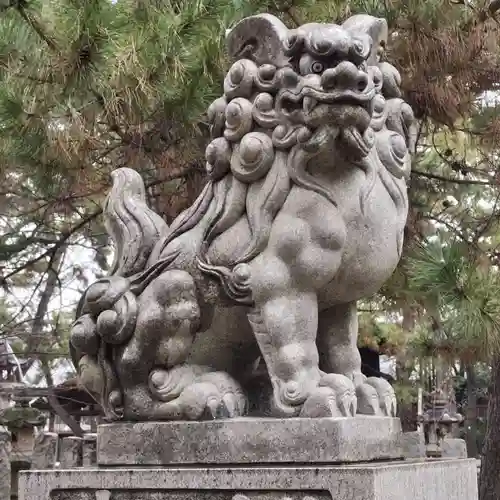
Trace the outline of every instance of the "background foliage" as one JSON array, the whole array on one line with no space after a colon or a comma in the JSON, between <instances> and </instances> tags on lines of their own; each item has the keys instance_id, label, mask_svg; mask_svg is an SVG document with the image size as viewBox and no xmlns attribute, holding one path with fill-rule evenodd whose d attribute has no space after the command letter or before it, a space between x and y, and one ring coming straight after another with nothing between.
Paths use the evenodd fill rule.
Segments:
<instances>
[{"instance_id":1,"label":"background foliage","mask_svg":"<svg viewBox=\"0 0 500 500\"><path fill-rule=\"evenodd\" d=\"M99 216L111 169L126 165L139 170L146 180L151 204L169 221L192 202L203 183L204 149L207 135L204 112L209 102L220 93L226 63L223 47L224 31L244 15L267 11L279 16L290 28L311 21L341 21L359 11L386 17L392 36L386 57L401 70L404 95L416 112L419 129L409 193L411 202L402 264L381 292L361 306L360 343L395 357L401 402L414 401L417 386L429 391L453 378L468 419L470 454L477 455L474 423L477 389L492 381L491 395L500 397L500 383L495 385L495 369L500 363L498 352L500 312L498 266L500 262L500 171L498 166L500 123L497 98L500 69L498 1L418 0L281 0L0 0L0 213L0 331L13 341L16 350L41 360L49 377L52 358L67 354L67 334L77 296L94 278L106 272L110 248ZM500 427L500 416L490 415L491 428ZM490 458L500 451L490 448Z\"/></svg>"}]
</instances>

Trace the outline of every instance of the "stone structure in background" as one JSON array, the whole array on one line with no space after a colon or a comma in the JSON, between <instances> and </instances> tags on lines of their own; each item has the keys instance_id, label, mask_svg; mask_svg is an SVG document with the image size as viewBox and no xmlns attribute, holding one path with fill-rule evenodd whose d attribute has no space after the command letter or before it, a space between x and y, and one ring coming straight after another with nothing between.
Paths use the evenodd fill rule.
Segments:
<instances>
[{"instance_id":1,"label":"stone structure in background","mask_svg":"<svg viewBox=\"0 0 500 500\"><path fill-rule=\"evenodd\" d=\"M145 204L145 189L139 174L129 169L118 170L104 208L105 221L117 249L112 275L91 285L81 299L71 337L72 354L85 387L99 397L110 423L98 427L97 468L75 468L64 471L35 471L24 475L21 500L161 500L165 499L256 500L405 499L474 500L477 495L475 463L464 460L402 462L400 419L395 418L395 394L387 380L363 377L358 349L356 301L377 291L394 270L400 258L408 206L406 182L410 172L414 114L401 97L399 72L383 58L388 26L384 19L355 15L342 24L309 24L290 30L274 16L260 15L241 20L227 35L228 52L234 61L224 81L224 94L208 108L212 139L206 150L208 182L196 202L169 226Z\"/></svg>"},{"instance_id":2,"label":"stone structure in background","mask_svg":"<svg viewBox=\"0 0 500 500\"><path fill-rule=\"evenodd\" d=\"M447 393L441 389L437 389L430 394L430 399L428 407L419 420L422 423L427 453L428 457L439 457L443 456L443 449L445 448L444 441L446 437L452 430L452 428L463 421L463 416L453 410L450 399ZM446 446L447 452L451 452L450 446ZM454 440L458 442L463 440Z\"/></svg>"},{"instance_id":3,"label":"stone structure in background","mask_svg":"<svg viewBox=\"0 0 500 500\"><path fill-rule=\"evenodd\" d=\"M6 427L0 424L0 500L10 500L11 492L11 434Z\"/></svg>"}]
</instances>

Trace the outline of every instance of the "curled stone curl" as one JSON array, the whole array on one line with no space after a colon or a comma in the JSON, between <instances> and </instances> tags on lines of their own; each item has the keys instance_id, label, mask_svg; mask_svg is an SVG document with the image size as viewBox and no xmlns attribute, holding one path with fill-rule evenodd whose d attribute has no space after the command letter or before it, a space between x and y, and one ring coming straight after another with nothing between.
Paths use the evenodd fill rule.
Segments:
<instances>
[{"instance_id":1,"label":"curled stone curl","mask_svg":"<svg viewBox=\"0 0 500 500\"><path fill-rule=\"evenodd\" d=\"M71 331L71 342L75 348L79 350L82 353L92 356L96 356L99 348L100 342L96 330L96 325L93 317L89 314L85 314L79 318L73 325Z\"/></svg>"},{"instance_id":2,"label":"curled stone curl","mask_svg":"<svg viewBox=\"0 0 500 500\"><path fill-rule=\"evenodd\" d=\"M254 99L252 112L254 120L263 128L274 129L279 123L279 118L274 107L274 97L268 93L264 92L257 95Z\"/></svg>"},{"instance_id":3,"label":"curled stone curl","mask_svg":"<svg viewBox=\"0 0 500 500\"><path fill-rule=\"evenodd\" d=\"M312 133L310 129L303 125L288 125L282 124L275 128L272 135L272 142L277 149L287 150L296 145L297 144L305 144L312 137Z\"/></svg>"},{"instance_id":4,"label":"curled stone curl","mask_svg":"<svg viewBox=\"0 0 500 500\"><path fill-rule=\"evenodd\" d=\"M215 139L207 146L205 155L207 163L206 168L208 174L212 180L216 181L224 177L229 172L232 150L229 141L223 137L219 137Z\"/></svg>"},{"instance_id":5,"label":"curled stone curl","mask_svg":"<svg viewBox=\"0 0 500 500\"><path fill-rule=\"evenodd\" d=\"M138 314L138 308L135 296L130 292L126 292L114 305L112 309L104 311L98 316L96 326L98 334L106 343L116 345L121 345L127 342L133 334Z\"/></svg>"},{"instance_id":6,"label":"curled stone curl","mask_svg":"<svg viewBox=\"0 0 500 500\"><path fill-rule=\"evenodd\" d=\"M410 173L410 161L408 151L404 137L397 133L386 129L378 133L376 142L377 152L381 161L390 173L397 178L408 177Z\"/></svg>"},{"instance_id":7,"label":"curled stone curl","mask_svg":"<svg viewBox=\"0 0 500 500\"><path fill-rule=\"evenodd\" d=\"M281 82L281 73L274 65L268 64L264 64L258 68L258 71L254 78L255 78L255 85L257 89L263 92L275 92L279 90Z\"/></svg>"},{"instance_id":8,"label":"curled stone curl","mask_svg":"<svg viewBox=\"0 0 500 500\"><path fill-rule=\"evenodd\" d=\"M251 132L244 136L240 143L235 146L231 160L231 170L236 179L246 183L252 183L265 176L271 167L274 159L274 149L272 140L269 136L261 132Z\"/></svg>"},{"instance_id":9,"label":"curled stone curl","mask_svg":"<svg viewBox=\"0 0 500 500\"><path fill-rule=\"evenodd\" d=\"M251 131L253 124L252 110L253 105L249 100L242 98L234 98L228 105L225 110L225 119L226 117L224 136L230 141L234 142L240 140L243 136Z\"/></svg>"},{"instance_id":10,"label":"curled stone curl","mask_svg":"<svg viewBox=\"0 0 500 500\"><path fill-rule=\"evenodd\" d=\"M218 98L212 102L207 111L207 116L210 123L210 129L211 137L215 138L222 136L224 128L225 122L225 111L228 103L226 97L222 96L223 97Z\"/></svg>"},{"instance_id":11,"label":"curled stone curl","mask_svg":"<svg viewBox=\"0 0 500 500\"><path fill-rule=\"evenodd\" d=\"M224 92L227 98L231 99L239 97L249 98L253 92L253 87L255 79L258 73L258 69L255 63L247 59L243 59L234 63L226 75L224 82Z\"/></svg>"}]
</instances>

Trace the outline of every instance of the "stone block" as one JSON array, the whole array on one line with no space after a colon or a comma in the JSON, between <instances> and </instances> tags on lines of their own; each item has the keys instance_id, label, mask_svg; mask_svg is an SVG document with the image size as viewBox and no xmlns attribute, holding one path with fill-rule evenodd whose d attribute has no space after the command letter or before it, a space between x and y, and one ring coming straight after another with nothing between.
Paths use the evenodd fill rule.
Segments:
<instances>
[{"instance_id":1,"label":"stone block","mask_svg":"<svg viewBox=\"0 0 500 500\"><path fill-rule=\"evenodd\" d=\"M99 465L148 465L203 464L286 463L346 463L375 460L394 459L403 457L401 445L401 424L398 418L360 416L355 418L285 419L258 419L244 418L198 422L159 422L119 423L103 425L98 428L98 444L97 457Z\"/></svg>"},{"instance_id":2,"label":"stone block","mask_svg":"<svg viewBox=\"0 0 500 500\"><path fill-rule=\"evenodd\" d=\"M57 462L58 442L58 435L55 433L47 432L43 432L35 436L31 462L31 469L44 469L53 468Z\"/></svg>"},{"instance_id":3,"label":"stone block","mask_svg":"<svg viewBox=\"0 0 500 500\"><path fill-rule=\"evenodd\" d=\"M409 459L414 458L424 458L426 455L426 451L425 440L423 432L417 431L407 432L403 433L402 441L404 457Z\"/></svg>"},{"instance_id":4,"label":"stone block","mask_svg":"<svg viewBox=\"0 0 500 500\"><path fill-rule=\"evenodd\" d=\"M467 458L467 446L465 440L461 439L453 438L445 438L442 443L441 447L442 451L442 458Z\"/></svg>"},{"instance_id":5,"label":"stone block","mask_svg":"<svg viewBox=\"0 0 500 500\"><path fill-rule=\"evenodd\" d=\"M92 466L96 465L97 459L97 434L91 433L93 434L88 434L84 435L83 441L82 460L82 466Z\"/></svg>"},{"instance_id":6,"label":"stone block","mask_svg":"<svg viewBox=\"0 0 500 500\"><path fill-rule=\"evenodd\" d=\"M62 468L67 467L77 467L82 465L82 438L74 436L69 436L61 439L60 444L61 448L60 453L60 464Z\"/></svg>"},{"instance_id":7,"label":"stone block","mask_svg":"<svg viewBox=\"0 0 500 500\"><path fill-rule=\"evenodd\" d=\"M20 478L19 500L353 500L447 500L477 500L476 464L474 460L445 459L441 460L421 460L335 466L253 466L142 468L86 468L69 470L22 472Z\"/></svg>"}]
</instances>

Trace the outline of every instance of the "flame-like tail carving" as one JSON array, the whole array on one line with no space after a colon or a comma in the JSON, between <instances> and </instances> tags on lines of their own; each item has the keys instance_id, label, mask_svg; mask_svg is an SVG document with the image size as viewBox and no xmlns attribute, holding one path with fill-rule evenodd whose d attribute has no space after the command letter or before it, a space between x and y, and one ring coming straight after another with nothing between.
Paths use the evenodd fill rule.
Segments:
<instances>
[{"instance_id":1,"label":"flame-like tail carving","mask_svg":"<svg viewBox=\"0 0 500 500\"><path fill-rule=\"evenodd\" d=\"M151 252L161 235L165 234L169 229L165 221L148 207L146 200L146 190L140 174L134 170L127 168L119 168L112 173L113 185L104 205L104 218L106 228L113 241L115 249L115 256L111 272L112 275L127 277L143 271Z\"/></svg>"}]
</instances>

